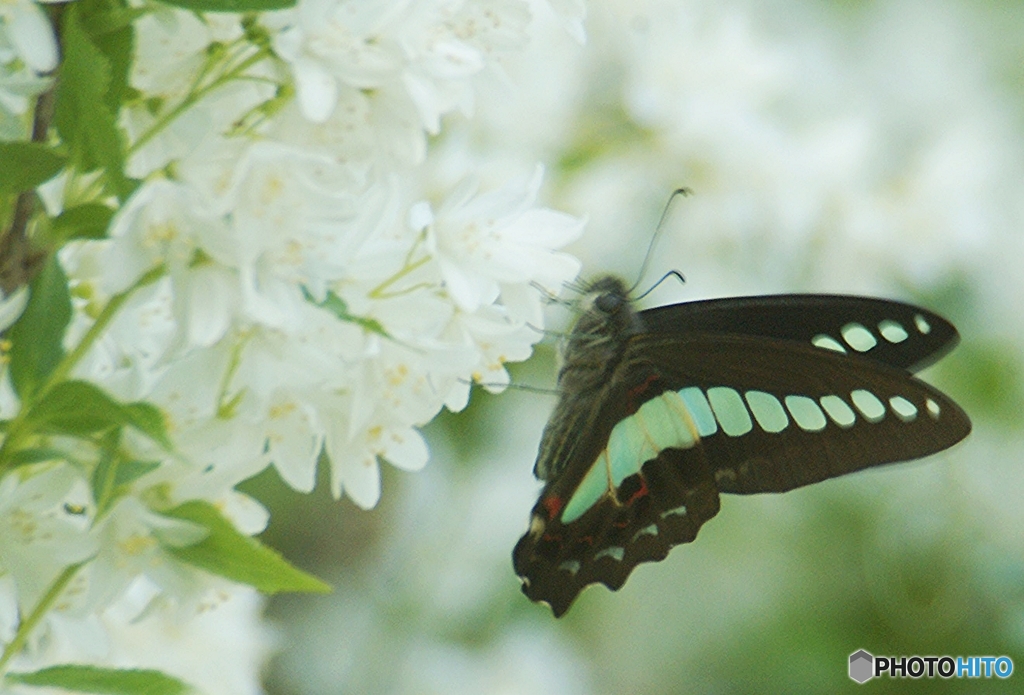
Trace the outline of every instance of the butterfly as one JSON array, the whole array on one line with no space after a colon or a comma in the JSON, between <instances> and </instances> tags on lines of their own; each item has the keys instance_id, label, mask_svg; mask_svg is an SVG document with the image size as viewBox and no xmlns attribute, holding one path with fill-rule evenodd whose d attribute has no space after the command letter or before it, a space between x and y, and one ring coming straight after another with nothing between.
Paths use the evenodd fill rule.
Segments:
<instances>
[{"instance_id":1,"label":"butterfly","mask_svg":"<svg viewBox=\"0 0 1024 695\"><path fill-rule=\"evenodd\" d=\"M694 541L701 526L719 512L719 493L747 494L785 491L874 466L919 458L947 449L969 435L971 420L951 398L912 375L950 352L960 339L954 325L930 311L900 302L856 296L800 294L730 298L681 303L636 312L621 279L607 275L590 284L580 301L582 312L565 342L558 380L559 399L543 433L533 474L545 483L531 514L529 528L513 550L513 565L528 598L549 604L556 617L563 615L584 587L597 582L617 591L638 563L663 560L673 546Z\"/></svg>"}]
</instances>

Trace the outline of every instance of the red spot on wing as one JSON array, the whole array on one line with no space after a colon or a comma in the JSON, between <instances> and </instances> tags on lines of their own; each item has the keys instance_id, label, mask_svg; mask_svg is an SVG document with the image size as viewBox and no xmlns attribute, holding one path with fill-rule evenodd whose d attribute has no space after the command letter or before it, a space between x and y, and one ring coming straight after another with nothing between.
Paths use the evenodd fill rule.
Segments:
<instances>
[{"instance_id":1,"label":"red spot on wing","mask_svg":"<svg viewBox=\"0 0 1024 695\"><path fill-rule=\"evenodd\" d=\"M655 374L651 374L640 384L629 389L627 393L627 399L629 410L631 413L636 411L638 407L637 403L640 397L655 383L659 380L659 375Z\"/></svg>"},{"instance_id":2,"label":"red spot on wing","mask_svg":"<svg viewBox=\"0 0 1024 695\"><path fill-rule=\"evenodd\" d=\"M644 477L640 474L640 487L637 491L633 493L625 503L628 506L650 493L650 491L646 484Z\"/></svg>"},{"instance_id":3,"label":"red spot on wing","mask_svg":"<svg viewBox=\"0 0 1024 695\"><path fill-rule=\"evenodd\" d=\"M558 495L553 495L541 501L541 505L547 514L547 520L550 521L556 518L562 510L564 506L563 500Z\"/></svg>"}]
</instances>

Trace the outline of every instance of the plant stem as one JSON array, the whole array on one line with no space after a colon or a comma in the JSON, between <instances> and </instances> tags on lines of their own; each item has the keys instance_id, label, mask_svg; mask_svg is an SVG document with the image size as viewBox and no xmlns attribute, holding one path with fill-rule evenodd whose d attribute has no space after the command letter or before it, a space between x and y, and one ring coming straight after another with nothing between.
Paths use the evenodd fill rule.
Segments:
<instances>
[{"instance_id":1,"label":"plant stem","mask_svg":"<svg viewBox=\"0 0 1024 695\"><path fill-rule=\"evenodd\" d=\"M23 647L31 633L46 614L74 576L85 563L78 563L65 568L52 584L26 619L22 621L14 638L4 649L0 657L0 674L4 673L9 662Z\"/></svg>"}]
</instances>

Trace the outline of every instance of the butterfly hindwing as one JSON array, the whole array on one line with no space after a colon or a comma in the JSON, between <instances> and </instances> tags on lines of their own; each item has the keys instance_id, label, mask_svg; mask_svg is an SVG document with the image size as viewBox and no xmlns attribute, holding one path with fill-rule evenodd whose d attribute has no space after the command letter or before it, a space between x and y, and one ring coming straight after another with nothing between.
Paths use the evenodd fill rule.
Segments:
<instances>
[{"instance_id":1,"label":"butterfly hindwing","mask_svg":"<svg viewBox=\"0 0 1024 695\"><path fill-rule=\"evenodd\" d=\"M875 298L841 295L790 294L716 299L681 303L638 312L645 332L676 335L697 334L736 334L827 345L851 354L860 354L902 369L917 371L937 361L955 347L960 338L952 324L931 311L900 302Z\"/></svg>"},{"instance_id":2,"label":"butterfly hindwing","mask_svg":"<svg viewBox=\"0 0 1024 695\"><path fill-rule=\"evenodd\" d=\"M524 580L523 591L531 600L548 602L556 618L564 613L582 589L598 581L613 590L618 590L638 563L664 560L672 546L693 541L701 525L715 515L719 508L719 492L699 446L687 449L667 449L643 465L641 472L625 478L613 493L604 497L579 518L565 525L561 522L559 513L563 507L544 494L534 509L535 520L529 532L520 539L513 552L514 569Z\"/></svg>"},{"instance_id":3,"label":"butterfly hindwing","mask_svg":"<svg viewBox=\"0 0 1024 695\"><path fill-rule=\"evenodd\" d=\"M720 491L734 493L781 492L876 465L919 458L946 449L967 436L972 426L966 414L943 393L904 371L864 357L840 354L796 342L738 335L698 334L679 336L644 334L630 340L624 360L650 362L673 388L687 395L696 419L703 423L701 441Z\"/></svg>"}]
</instances>

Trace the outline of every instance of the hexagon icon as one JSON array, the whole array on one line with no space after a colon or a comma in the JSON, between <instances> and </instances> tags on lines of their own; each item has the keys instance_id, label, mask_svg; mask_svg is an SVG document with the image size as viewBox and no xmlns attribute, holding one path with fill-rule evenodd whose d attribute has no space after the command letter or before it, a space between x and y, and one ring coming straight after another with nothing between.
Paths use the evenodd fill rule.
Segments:
<instances>
[{"instance_id":1,"label":"hexagon icon","mask_svg":"<svg viewBox=\"0 0 1024 695\"><path fill-rule=\"evenodd\" d=\"M853 680L862 684L873 677L873 656L864 650L860 649L849 656L849 677Z\"/></svg>"}]
</instances>

